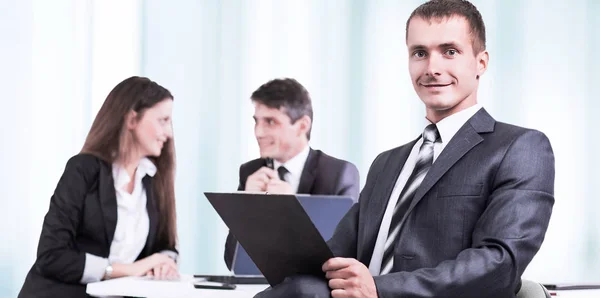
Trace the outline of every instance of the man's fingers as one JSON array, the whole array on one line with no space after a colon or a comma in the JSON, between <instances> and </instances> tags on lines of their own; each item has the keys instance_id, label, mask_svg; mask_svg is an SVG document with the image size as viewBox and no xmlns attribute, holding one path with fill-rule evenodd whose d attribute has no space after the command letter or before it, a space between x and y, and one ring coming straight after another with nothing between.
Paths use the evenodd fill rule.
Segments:
<instances>
[{"instance_id":1,"label":"man's fingers","mask_svg":"<svg viewBox=\"0 0 600 298\"><path fill-rule=\"evenodd\" d=\"M269 182L270 180L268 176L264 173L263 172L259 172L259 173L252 174L254 175L251 180L250 178L249 180L256 182L264 183L265 184Z\"/></svg>"},{"instance_id":2,"label":"man's fingers","mask_svg":"<svg viewBox=\"0 0 600 298\"><path fill-rule=\"evenodd\" d=\"M247 178L245 190L252 191L265 191L270 182L279 180L277 172L272 169L266 167L262 167Z\"/></svg>"},{"instance_id":3,"label":"man's fingers","mask_svg":"<svg viewBox=\"0 0 600 298\"><path fill-rule=\"evenodd\" d=\"M345 268L350 266L355 260L350 258L345 258L335 257L337 258L332 258L323 264L322 269L325 272L329 271L333 271Z\"/></svg>"},{"instance_id":4,"label":"man's fingers","mask_svg":"<svg viewBox=\"0 0 600 298\"><path fill-rule=\"evenodd\" d=\"M347 280L343 279L336 278L334 279L330 279L328 283L329 287L332 289L344 289L349 287L349 283Z\"/></svg>"},{"instance_id":5,"label":"man's fingers","mask_svg":"<svg viewBox=\"0 0 600 298\"><path fill-rule=\"evenodd\" d=\"M358 276L357 275L357 273L352 270L352 267L347 267L342 269L331 271L327 271L326 274L326 278L329 279L347 279Z\"/></svg>"},{"instance_id":6,"label":"man's fingers","mask_svg":"<svg viewBox=\"0 0 600 298\"><path fill-rule=\"evenodd\" d=\"M268 182L268 186L276 186L282 184L287 182L285 182L277 179L273 179Z\"/></svg>"},{"instance_id":7,"label":"man's fingers","mask_svg":"<svg viewBox=\"0 0 600 298\"><path fill-rule=\"evenodd\" d=\"M352 297L348 291L344 289L335 289L331 291L331 296L334 298L348 298Z\"/></svg>"},{"instance_id":8,"label":"man's fingers","mask_svg":"<svg viewBox=\"0 0 600 298\"><path fill-rule=\"evenodd\" d=\"M273 169L266 167L262 167L256 172L259 172L264 173L267 177L269 179L278 179L278 172Z\"/></svg>"},{"instance_id":9,"label":"man's fingers","mask_svg":"<svg viewBox=\"0 0 600 298\"><path fill-rule=\"evenodd\" d=\"M246 181L245 190L248 191L264 191L266 188L267 183L261 180L257 179L250 179L250 178Z\"/></svg>"},{"instance_id":10,"label":"man's fingers","mask_svg":"<svg viewBox=\"0 0 600 298\"><path fill-rule=\"evenodd\" d=\"M258 170L254 173L264 173L267 177L271 178L275 178L278 177L278 172L273 169L263 166Z\"/></svg>"}]
</instances>

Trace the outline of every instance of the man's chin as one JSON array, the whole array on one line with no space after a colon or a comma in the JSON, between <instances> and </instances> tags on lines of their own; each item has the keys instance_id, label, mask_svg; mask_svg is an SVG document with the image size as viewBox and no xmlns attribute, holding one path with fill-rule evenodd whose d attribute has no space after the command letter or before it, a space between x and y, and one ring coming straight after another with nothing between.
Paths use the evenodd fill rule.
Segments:
<instances>
[{"instance_id":1,"label":"man's chin","mask_svg":"<svg viewBox=\"0 0 600 298\"><path fill-rule=\"evenodd\" d=\"M439 112L446 112L451 110L455 107L451 105L438 104L440 105L432 105L427 107L431 110L433 110Z\"/></svg>"},{"instance_id":2,"label":"man's chin","mask_svg":"<svg viewBox=\"0 0 600 298\"><path fill-rule=\"evenodd\" d=\"M427 108L431 110L440 111L446 111L451 109L457 105L458 104L454 99L446 98L448 97L436 96L429 96L422 100Z\"/></svg>"},{"instance_id":3,"label":"man's chin","mask_svg":"<svg viewBox=\"0 0 600 298\"><path fill-rule=\"evenodd\" d=\"M271 151L264 150L266 151L260 151L260 154L261 158L273 158L275 156L275 152Z\"/></svg>"}]
</instances>

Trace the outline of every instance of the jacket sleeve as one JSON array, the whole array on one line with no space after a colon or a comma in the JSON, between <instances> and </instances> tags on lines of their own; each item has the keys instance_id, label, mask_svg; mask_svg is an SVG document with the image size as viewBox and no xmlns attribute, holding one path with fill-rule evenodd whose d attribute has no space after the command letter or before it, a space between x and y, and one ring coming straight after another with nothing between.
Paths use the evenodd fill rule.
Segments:
<instances>
[{"instance_id":1,"label":"jacket sleeve","mask_svg":"<svg viewBox=\"0 0 600 298\"><path fill-rule=\"evenodd\" d=\"M237 241L230 231L227 236L225 245L224 250L224 260L226 265L229 270L231 270L236 247ZM248 177L244 177L243 170L244 165L240 166L239 175L240 180L238 187L238 191L243 191L245 188L245 179Z\"/></svg>"},{"instance_id":2,"label":"jacket sleeve","mask_svg":"<svg viewBox=\"0 0 600 298\"><path fill-rule=\"evenodd\" d=\"M86 254L76 247L75 241L82 214L84 199L90 186L97 177L97 163L92 162L92 156L78 155L69 160L51 199L49 209L45 217L39 242L35 268L41 275L69 283L80 283L86 263Z\"/></svg>"},{"instance_id":3,"label":"jacket sleeve","mask_svg":"<svg viewBox=\"0 0 600 298\"><path fill-rule=\"evenodd\" d=\"M337 226L332 237L326 242L336 257L357 258L359 216L362 204L368 204L367 199L374 184L379 170L383 168L385 158L383 153L376 157L371 166L367 175L367 179L359 198L358 203L354 204L341 220ZM358 175L358 171L353 164L347 163L348 166L346 170L348 173L344 175L349 178L345 180L352 181L347 184L354 184L358 193L359 182ZM355 172L355 174L350 173Z\"/></svg>"},{"instance_id":4,"label":"jacket sleeve","mask_svg":"<svg viewBox=\"0 0 600 298\"><path fill-rule=\"evenodd\" d=\"M355 202L358 201L359 196L360 192L360 179L359 172L355 165L349 162L346 162L338 178L336 186L336 195L347 196L352 197Z\"/></svg>"}]
</instances>

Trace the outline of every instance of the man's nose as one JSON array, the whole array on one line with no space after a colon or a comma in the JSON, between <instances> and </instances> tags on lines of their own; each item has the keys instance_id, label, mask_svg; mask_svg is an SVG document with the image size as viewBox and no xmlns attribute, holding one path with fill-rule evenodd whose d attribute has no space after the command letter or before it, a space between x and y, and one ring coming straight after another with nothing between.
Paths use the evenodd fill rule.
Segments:
<instances>
[{"instance_id":1,"label":"man's nose","mask_svg":"<svg viewBox=\"0 0 600 298\"><path fill-rule=\"evenodd\" d=\"M427 62L426 75L434 77L442 75L441 74L440 67L441 61L441 57L438 56L440 55L430 55L427 60Z\"/></svg>"}]
</instances>

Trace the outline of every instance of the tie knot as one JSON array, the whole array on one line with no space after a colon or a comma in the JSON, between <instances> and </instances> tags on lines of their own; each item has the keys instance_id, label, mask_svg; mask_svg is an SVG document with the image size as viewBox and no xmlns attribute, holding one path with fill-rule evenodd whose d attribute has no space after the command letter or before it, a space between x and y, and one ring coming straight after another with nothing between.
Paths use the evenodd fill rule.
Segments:
<instances>
[{"instance_id":1,"label":"tie knot","mask_svg":"<svg viewBox=\"0 0 600 298\"><path fill-rule=\"evenodd\" d=\"M424 142L430 142L432 143L441 141L441 138L438 130L435 124L429 124L425 129L423 133L423 138Z\"/></svg>"},{"instance_id":2,"label":"tie knot","mask_svg":"<svg viewBox=\"0 0 600 298\"><path fill-rule=\"evenodd\" d=\"M285 181L285 175L290 172L283 166L281 166L277 168L277 170L280 180Z\"/></svg>"}]
</instances>

